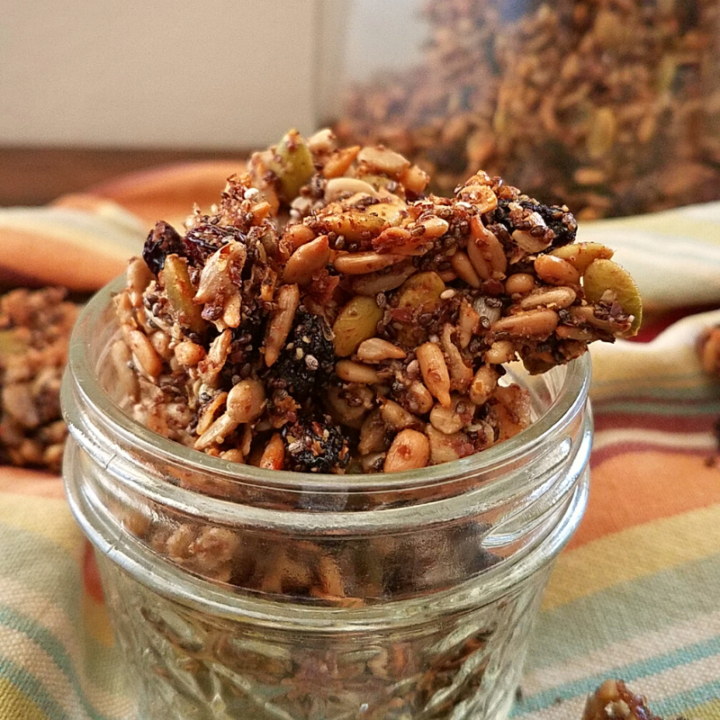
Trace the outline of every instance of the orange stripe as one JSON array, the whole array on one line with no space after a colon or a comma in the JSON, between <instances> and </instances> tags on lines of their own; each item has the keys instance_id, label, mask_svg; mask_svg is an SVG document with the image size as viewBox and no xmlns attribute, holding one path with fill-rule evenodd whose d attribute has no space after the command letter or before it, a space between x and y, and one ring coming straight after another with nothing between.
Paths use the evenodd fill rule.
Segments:
<instances>
[{"instance_id":1,"label":"orange stripe","mask_svg":"<svg viewBox=\"0 0 720 720\"><path fill-rule=\"evenodd\" d=\"M657 451L641 451L616 455L592 468L589 504L585 516L569 547L573 548L624 529L720 503L720 467L706 467L703 456Z\"/></svg>"},{"instance_id":2,"label":"orange stripe","mask_svg":"<svg viewBox=\"0 0 720 720\"><path fill-rule=\"evenodd\" d=\"M60 477L43 472L6 466L0 468L0 493L8 493L58 499L64 498L64 493L62 481Z\"/></svg>"}]
</instances>

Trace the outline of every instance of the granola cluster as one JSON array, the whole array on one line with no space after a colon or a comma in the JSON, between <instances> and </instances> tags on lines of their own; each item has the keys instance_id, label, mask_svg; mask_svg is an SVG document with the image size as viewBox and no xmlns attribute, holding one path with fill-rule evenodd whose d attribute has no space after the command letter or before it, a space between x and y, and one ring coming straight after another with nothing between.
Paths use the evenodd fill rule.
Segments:
<instances>
[{"instance_id":1,"label":"granola cluster","mask_svg":"<svg viewBox=\"0 0 720 720\"><path fill-rule=\"evenodd\" d=\"M631 692L622 680L609 679L603 682L593 695L588 697L583 714L582 720L662 720L651 712L647 705L647 701L645 697Z\"/></svg>"},{"instance_id":2,"label":"granola cluster","mask_svg":"<svg viewBox=\"0 0 720 720\"><path fill-rule=\"evenodd\" d=\"M59 395L62 374L67 358L69 335L78 313L78 306L65 300L66 292L60 288L47 288L40 290L16 289L0 297L0 464L45 468L54 472L59 472L67 429L61 418Z\"/></svg>"},{"instance_id":3,"label":"granola cluster","mask_svg":"<svg viewBox=\"0 0 720 720\"><path fill-rule=\"evenodd\" d=\"M432 30L420 64L408 71L382 75L369 84L352 89L336 131L344 140L362 143L387 142L432 174L435 191L446 192L479 168L499 174L547 202L566 202L584 219L633 214L720 198L720 5L714 0L628 2L576 0L524 4L486 0L452 0L426 3L425 14Z\"/></svg>"},{"instance_id":4,"label":"granola cluster","mask_svg":"<svg viewBox=\"0 0 720 720\"><path fill-rule=\"evenodd\" d=\"M575 244L576 222L566 206L546 206L483 172L473 175L448 198L426 193L428 174L386 146L340 147L333 133L324 129L306 141L293 130L275 147L252 156L248 173L231 178L213 214L193 213L183 234L161 221L149 235L142 256L129 263L127 289L114 298L123 336L111 349L120 379L138 420L156 432L212 455L269 468L323 473L403 471L462 458L513 436L531 422L530 399L521 387L503 382L504 364L520 358L533 374L580 356L591 342L635 333L642 312L637 290L626 272L610 260L611 250L594 243Z\"/></svg>"}]
</instances>

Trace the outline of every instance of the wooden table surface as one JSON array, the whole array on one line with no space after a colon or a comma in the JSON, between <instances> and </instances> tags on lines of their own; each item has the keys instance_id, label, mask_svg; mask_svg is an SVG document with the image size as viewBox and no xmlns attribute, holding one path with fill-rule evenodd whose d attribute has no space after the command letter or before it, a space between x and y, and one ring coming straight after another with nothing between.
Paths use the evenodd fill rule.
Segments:
<instances>
[{"instance_id":1,"label":"wooden table surface","mask_svg":"<svg viewBox=\"0 0 720 720\"><path fill-rule=\"evenodd\" d=\"M0 206L27 205L41 205L65 193L83 191L92 186L123 174L163 164L199 160L234 160L242 157L242 152L190 150L141 150L0 146Z\"/></svg>"}]
</instances>

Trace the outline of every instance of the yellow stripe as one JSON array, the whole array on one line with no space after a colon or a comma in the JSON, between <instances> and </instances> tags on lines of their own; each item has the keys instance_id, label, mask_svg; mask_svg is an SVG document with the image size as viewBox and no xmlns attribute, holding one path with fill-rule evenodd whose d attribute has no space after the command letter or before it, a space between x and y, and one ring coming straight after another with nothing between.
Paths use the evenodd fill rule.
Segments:
<instances>
[{"instance_id":1,"label":"yellow stripe","mask_svg":"<svg viewBox=\"0 0 720 720\"><path fill-rule=\"evenodd\" d=\"M720 720L720 699L718 699L692 709L691 717L695 720Z\"/></svg>"},{"instance_id":2,"label":"yellow stripe","mask_svg":"<svg viewBox=\"0 0 720 720\"><path fill-rule=\"evenodd\" d=\"M672 212L614 220L605 220L595 225L587 225L588 229L592 226L594 230L600 227L609 231L616 229L635 229L664 235L675 238L690 238L718 246L720 235L720 223L709 220L690 219L682 215L681 211Z\"/></svg>"},{"instance_id":3,"label":"yellow stripe","mask_svg":"<svg viewBox=\"0 0 720 720\"><path fill-rule=\"evenodd\" d=\"M544 597L543 609L548 610L607 589L619 584L702 559L720 552L720 504L634 527L602 538L563 554L559 558Z\"/></svg>"},{"instance_id":4,"label":"yellow stripe","mask_svg":"<svg viewBox=\"0 0 720 720\"><path fill-rule=\"evenodd\" d=\"M48 720L48 716L42 711L18 688L6 679L0 677L0 720Z\"/></svg>"},{"instance_id":5,"label":"yellow stripe","mask_svg":"<svg viewBox=\"0 0 720 720\"><path fill-rule=\"evenodd\" d=\"M86 631L88 631L92 638L101 645L108 648L113 647L114 643L114 639L106 606L104 603L100 603L86 593L83 596L83 617Z\"/></svg>"},{"instance_id":6,"label":"yellow stripe","mask_svg":"<svg viewBox=\"0 0 720 720\"><path fill-rule=\"evenodd\" d=\"M23 496L11 494L0 494L0 527L19 529L38 535L57 545L70 554L79 557L82 549L82 533L74 521L65 500Z\"/></svg>"}]
</instances>

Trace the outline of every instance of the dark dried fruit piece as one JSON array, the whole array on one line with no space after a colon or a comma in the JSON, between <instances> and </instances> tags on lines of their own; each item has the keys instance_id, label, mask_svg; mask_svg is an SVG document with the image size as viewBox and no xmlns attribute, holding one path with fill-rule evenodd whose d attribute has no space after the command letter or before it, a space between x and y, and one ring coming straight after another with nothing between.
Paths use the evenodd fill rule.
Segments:
<instances>
[{"instance_id":1,"label":"dark dried fruit piece","mask_svg":"<svg viewBox=\"0 0 720 720\"><path fill-rule=\"evenodd\" d=\"M157 276L164 267L166 257L171 254L175 254L184 257L186 253L183 239L173 227L164 221L159 221L148 236L143 248L142 256L149 269Z\"/></svg>"},{"instance_id":2,"label":"dark dried fruit piece","mask_svg":"<svg viewBox=\"0 0 720 720\"><path fill-rule=\"evenodd\" d=\"M529 200L522 200L518 203L523 207L538 213L542 217L546 224L553 232L555 237L552 243L552 247L558 247L566 245L575 241L578 227L575 218L565 206L545 205Z\"/></svg>"},{"instance_id":3,"label":"dark dried fruit piece","mask_svg":"<svg viewBox=\"0 0 720 720\"><path fill-rule=\"evenodd\" d=\"M552 247L559 247L574 242L577 232L577 223L574 217L564 206L544 205L526 196L522 196L517 199L499 199L497 208L487 216L495 223L503 225L511 235L517 228L511 216L513 212L509 205L519 206L530 213L536 213L543 219L548 229L553 232Z\"/></svg>"},{"instance_id":4,"label":"dark dried fruit piece","mask_svg":"<svg viewBox=\"0 0 720 720\"><path fill-rule=\"evenodd\" d=\"M338 472L345 468L350 458L350 454L347 440L338 426L333 424L330 416L317 416L299 419L294 424L283 427L282 435L286 445L286 469L302 472L327 473Z\"/></svg>"},{"instance_id":5,"label":"dark dried fruit piece","mask_svg":"<svg viewBox=\"0 0 720 720\"><path fill-rule=\"evenodd\" d=\"M227 225L216 225L205 223L194 227L189 231L184 239L185 253L192 265L201 266L205 264L207 258L228 242L234 240L245 244L245 236L238 228Z\"/></svg>"},{"instance_id":6,"label":"dark dried fruit piece","mask_svg":"<svg viewBox=\"0 0 720 720\"><path fill-rule=\"evenodd\" d=\"M289 335L288 340L278 360L273 366L271 371L272 381L275 386L284 388L298 402L304 402L316 391L330 380L333 374L335 357L331 330L323 317L300 310L297 311L295 324Z\"/></svg>"}]
</instances>

